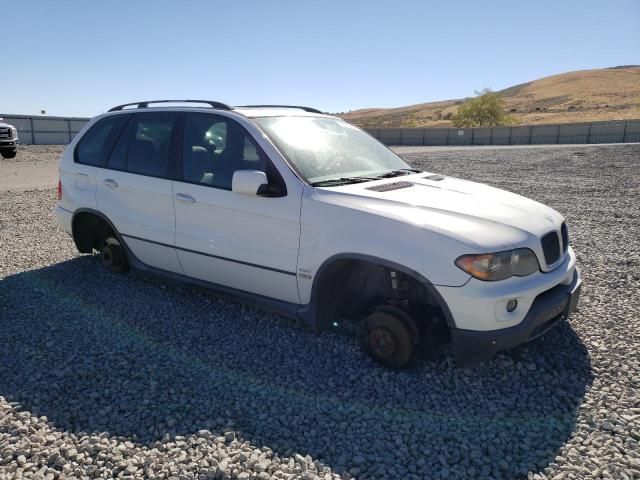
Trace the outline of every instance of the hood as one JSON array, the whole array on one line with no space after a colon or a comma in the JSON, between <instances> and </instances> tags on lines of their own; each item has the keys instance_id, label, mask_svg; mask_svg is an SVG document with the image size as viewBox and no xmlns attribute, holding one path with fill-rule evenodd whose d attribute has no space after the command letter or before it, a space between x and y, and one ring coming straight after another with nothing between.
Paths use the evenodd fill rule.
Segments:
<instances>
[{"instance_id":1,"label":"hood","mask_svg":"<svg viewBox=\"0 0 640 480\"><path fill-rule=\"evenodd\" d=\"M519 195L478 183L426 172L382 180L335 187L316 189L323 201L334 203L407 222L446 234L475 247L478 252L496 251L527 246L535 251L539 249L541 236L553 230L558 231L564 219L559 213L547 206Z\"/></svg>"}]
</instances>

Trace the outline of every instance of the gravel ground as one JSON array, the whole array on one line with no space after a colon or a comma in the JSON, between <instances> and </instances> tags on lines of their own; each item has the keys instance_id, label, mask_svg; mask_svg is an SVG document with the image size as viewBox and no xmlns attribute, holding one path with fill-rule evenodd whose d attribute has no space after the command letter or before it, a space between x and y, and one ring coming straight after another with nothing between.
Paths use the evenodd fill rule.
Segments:
<instances>
[{"instance_id":1,"label":"gravel ground","mask_svg":"<svg viewBox=\"0 0 640 480\"><path fill-rule=\"evenodd\" d=\"M0 159L0 190L24 191L32 189L40 189L53 187L58 178L58 169L57 160L65 147L57 145L39 145L37 146L19 146L18 155L13 159Z\"/></svg>"},{"instance_id":2,"label":"gravel ground","mask_svg":"<svg viewBox=\"0 0 640 480\"><path fill-rule=\"evenodd\" d=\"M567 323L528 345L467 370L456 369L448 348L397 373L380 368L359 352L350 338L333 332L312 334L302 324L186 289L179 289L136 275L115 276L104 271L95 257L78 255L70 239L54 225L54 189L22 191L8 187L0 176L0 478L314 478L555 478L640 478L640 194L640 145L439 151L405 154L407 161L426 170L482 181L546 202L566 215L584 277L581 308ZM60 148L23 147L16 163L34 157L44 165L53 162Z\"/></svg>"}]
</instances>

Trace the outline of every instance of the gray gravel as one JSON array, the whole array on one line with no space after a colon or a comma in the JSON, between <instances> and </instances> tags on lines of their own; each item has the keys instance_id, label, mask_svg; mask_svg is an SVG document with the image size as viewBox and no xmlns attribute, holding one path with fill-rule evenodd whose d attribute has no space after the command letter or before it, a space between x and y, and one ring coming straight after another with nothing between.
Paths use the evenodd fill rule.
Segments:
<instances>
[{"instance_id":1,"label":"gray gravel","mask_svg":"<svg viewBox=\"0 0 640 480\"><path fill-rule=\"evenodd\" d=\"M350 338L333 332L315 335L298 323L187 289L179 289L136 275L115 276L104 271L95 257L77 255L71 240L54 225L54 190L10 191L0 183L0 478L305 478L595 478L640 478L640 213L640 145L624 146L440 151L405 155L412 164L431 171L483 181L544 201L566 215L584 277L581 308L568 324L527 345L469 370L455 369L449 348L419 359L407 371L393 372L382 369L360 353ZM47 165L58 152L23 148L21 153L38 157Z\"/></svg>"},{"instance_id":2,"label":"gray gravel","mask_svg":"<svg viewBox=\"0 0 640 480\"><path fill-rule=\"evenodd\" d=\"M17 156L13 159L4 159L0 156L0 190L24 191L34 189L44 189L54 187L58 179L58 169L57 160L65 147L57 145L40 145L36 146L19 146Z\"/></svg>"}]
</instances>

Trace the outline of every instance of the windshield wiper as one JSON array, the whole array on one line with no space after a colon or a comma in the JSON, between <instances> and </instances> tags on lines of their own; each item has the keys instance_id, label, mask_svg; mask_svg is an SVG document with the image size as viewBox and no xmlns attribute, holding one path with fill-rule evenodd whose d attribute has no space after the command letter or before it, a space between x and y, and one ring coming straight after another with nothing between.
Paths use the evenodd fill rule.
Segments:
<instances>
[{"instance_id":1,"label":"windshield wiper","mask_svg":"<svg viewBox=\"0 0 640 480\"><path fill-rule=\"evenodd\" d=\"M390 178L405 175L409 175L415 173L420 173L423 171L416 169L406 168L402 168L400 169L396 169L382 174L376 177L379 179L380 178Z\"/></svg>"},{"instance_id":2,"label":"windshield wiper","mask_svg":"<svg viewBox=\"0 0 640 480\"><path fill-rule=\"evenodd\" d=\"M311 185L315 187L322 186L328 186L348 184L378 180L381 177L372 177L356 176L351 177L344 177L329 179L311 183Z\"/></svg>"},{"instance_id":3,"label":"windshield wiper","mask_svg":"<svg viewBox=\"0 0 640 480\"><path fill-rule=\"evenodd\" d=\"M378 175L372 177L362 176L343 177L319 181L311 184L313 186L327 186L354 183L377 180L416 173L420 173L423 171L409 168L400 168L402 169L397 169Z\"/></svg>"}]
</instances>

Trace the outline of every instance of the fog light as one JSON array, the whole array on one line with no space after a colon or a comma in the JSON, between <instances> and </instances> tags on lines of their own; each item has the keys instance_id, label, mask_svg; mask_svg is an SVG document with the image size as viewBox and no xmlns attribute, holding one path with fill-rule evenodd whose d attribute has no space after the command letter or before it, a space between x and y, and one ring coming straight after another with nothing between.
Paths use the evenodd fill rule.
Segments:
<instances>
[{"instance_id":1,"label":"fog light","mask_svg":"<svg viewBox=\"0 0 640 480\"><path fill-rule=\"evenodd\" d=\"M507 302L506 307L507 312L513 312L517 307L517 306L518 303L516 299L511 299Z\"/></svg>"}]
</instances>

